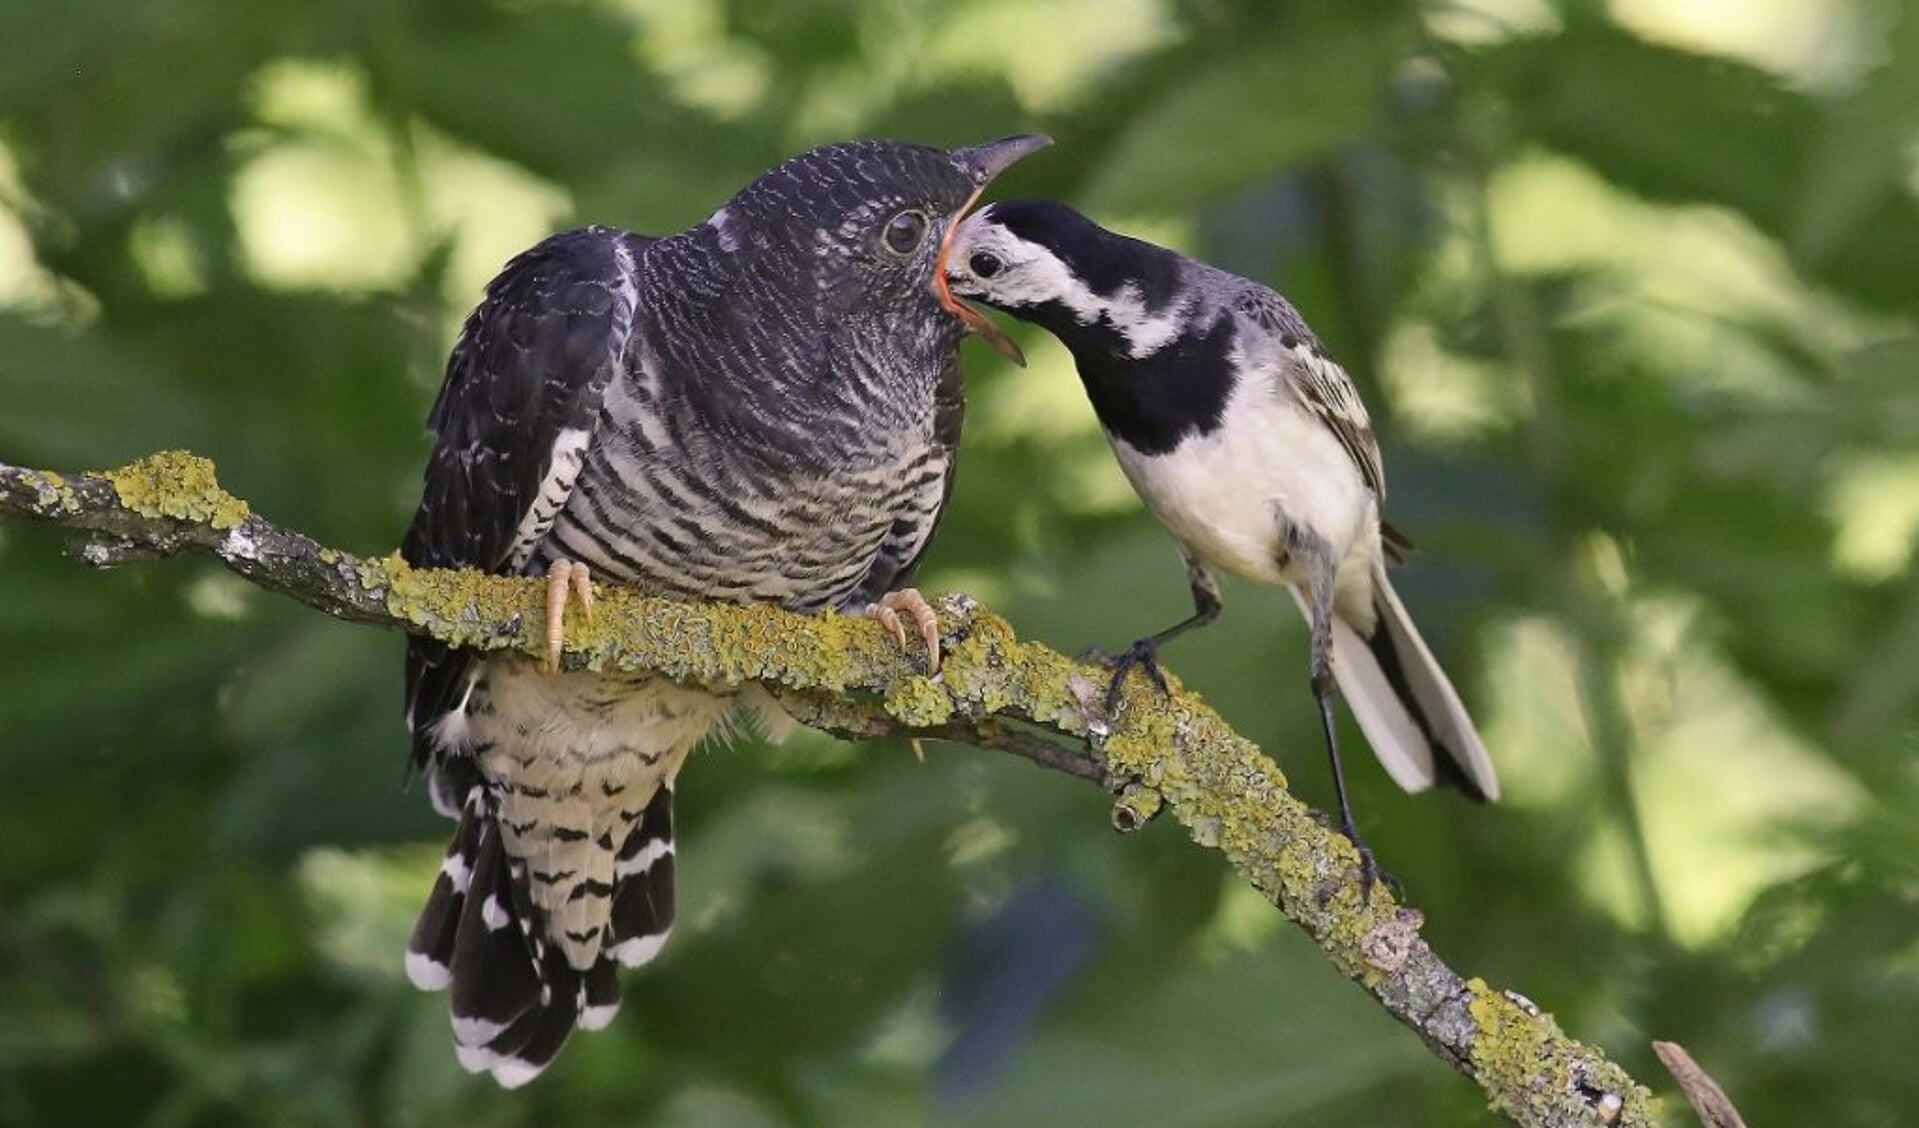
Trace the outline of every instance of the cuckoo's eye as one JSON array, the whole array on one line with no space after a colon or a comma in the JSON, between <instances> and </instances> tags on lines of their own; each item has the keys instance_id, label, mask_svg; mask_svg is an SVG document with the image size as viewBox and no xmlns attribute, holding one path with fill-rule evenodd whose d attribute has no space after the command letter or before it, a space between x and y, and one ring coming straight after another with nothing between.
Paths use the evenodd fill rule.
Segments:
<instances>
[{"instance_id":1,"label":"cuckoo's eye","mask_svg":"<svg viewBox=\"0 0 1919 1128\"><path fill-rule=\"evenodd\" d=\"M907 255L917 248L924 238L927 228L927 217L919 210L907 210L896 215L887 222L882 234L882 241L889 250L900 255Z\"/></svg>"},{"instance_id":2,"label":"cuckoo's eye","mask_svg":"<svg viewBox=\"0 0 1919 1128\"><path fill-rule=\"evenodd\" d=\"M968 265L973 274L982 279L990 278L999 273L1003 265L998 257L988 252L977 252L968 259Z\"/></svg>"}]
</instances>

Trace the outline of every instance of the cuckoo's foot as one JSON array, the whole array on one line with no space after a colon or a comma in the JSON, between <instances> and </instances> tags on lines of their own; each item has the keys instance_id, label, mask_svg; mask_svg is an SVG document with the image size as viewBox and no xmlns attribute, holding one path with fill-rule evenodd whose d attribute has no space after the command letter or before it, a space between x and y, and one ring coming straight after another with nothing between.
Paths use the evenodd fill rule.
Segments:
<instances>
[{"instance_id":1,"label":"cuckoo's foot","mask_svg":"<svg viewBox=\"0 0 1919 1128\"><path fill-rule=\"evenodd\" d=\"M551 676L559 672L561 655L564 645L564 616L569 602L576 597L583 613L590 623L593 613L593 594L588 566L583 563L562 560L553 563L547 573L547 592L545 634L546 652L541 665L542 671Z\"/></svg>"},{"instance_id":2,"label":"cuckoo's foot","mask_svg":"<svg viewBox=\"0 0 1919 1128\"><path fill-rule=\"evenodd\" d=\"M910 587L888 592L864 610L864 615L877 621L892 634L902 651L908 650L908 638L902 613L913 620L926 649L926 671L929 675L938 671L941 657L940 637L936 614L918 590Z\"/></svg>"}]
</instances>

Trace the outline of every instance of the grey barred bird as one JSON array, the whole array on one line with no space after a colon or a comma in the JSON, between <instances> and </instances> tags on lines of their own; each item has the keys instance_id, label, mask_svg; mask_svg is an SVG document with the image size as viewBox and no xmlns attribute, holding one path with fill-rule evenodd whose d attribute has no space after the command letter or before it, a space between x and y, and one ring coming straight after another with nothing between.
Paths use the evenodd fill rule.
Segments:
<instances>
[{"instance_id":1,"label":"grey barred bird","mask_svg":"<svg viewBox=\"0 0 1919 1128\"><path fill-rule=\"evenodd\" d=\"M1409 544L1382 520L1386 480L1370 420L1348 375L1331 359L1294 307L1270 288L1163 248L1108 231L1063 204L1035 199L990 204L959 225L948 260L947 281L956 296L973 298L1050 331L1067 347L1110 444L1131 484L1180 544L1196 609L1188 619L1137 641L1116 660L1107 709L1116 707L1129 670L1140 668L1164 689L1157 647L1217 617L1222 605L1212 569L1290 589L1311 627L1311 682L1335 779L1343 829L1361 853L1367 888L1376 869L1355 828L1334 732L1332 697L1342 691L1375 753L1395 781L1412 792L1443 781L1482 801L1499 796L1494 766L1459 696L1417 631L1387 575Z\"/></svg>"},{"instance_id":2,"label":"grey barred bird","mask_svg":"<svg viewBox=\"0 0 1919 1128\"><path fill-rule=\"evenodd\" d=\"M540 1073L576 1026L604 1027L620 1001L615 965L642 965L660 952L674 920L673 789L687 753L739 701L653 676L558 670L563 616L572 595L589 604L593 576L668 595L872 614L906 644L901 615L915 622L935 664L939 639L927 604L906 586L951 493L963 402L957 343L978 313L956 305L940 284L941 238L993 175L1047 139L1027 135L955 151L877 140L829 145L790 160L756 180L697 227L663 239L597 226L553 236L512 261L491 284L454 347L430 422L436 440L403 554L410 563L548 576L548 661L456 650L425 638L410 641L406 664L407 718L435 807L459 823L406 955L408 976L423 989L447 988L459 1061L511 1087Z\"/></svg>"}]
</instances>

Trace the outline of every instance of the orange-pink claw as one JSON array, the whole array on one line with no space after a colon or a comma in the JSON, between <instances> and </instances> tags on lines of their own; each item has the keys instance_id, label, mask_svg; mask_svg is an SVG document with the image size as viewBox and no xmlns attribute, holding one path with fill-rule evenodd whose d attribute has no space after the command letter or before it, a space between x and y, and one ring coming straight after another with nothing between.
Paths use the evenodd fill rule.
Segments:
<instances>
[{"instance_id":1,"label":"orange-pink claw","mask_svg":"<svg viewBox=\"0 0 1919 1128\"><path fill-rule=\"evenodd\" d=\"M874 604L869 607L867 615L881 624L894 638L903 652L907 645L907 638L901 618L894 608L880 604Z\"/></svg>"},{"instance_id":2,"label":"orange-pink claw","mask_svg":"<svg viewBox=\"0 0 1919 1128\"><path fill-rule=\"evenodd\" d=\"M570 598L577 597L589 622L593 616L593 599L589 567L582 563L561 560L553 563L547 573L547 589L545 635L546 653L541 663L541 670L550 676L558 673L564 644L564 614Z\"/></svg>"},{"instance_id":3,"label":"orange-pink claw","mask_svg":"<svg viewBox=\"0 0 1919 1128\"><path fill-rule=\"evenodd\" d=\"M913 619L927 652L927 674L938 673L941 656L940 637L937 616L934 610L917 589L905 588L885 593L879 601L869 606L866 615L882 623L894 636L903 652L907 647L907 639L900 613L904 613Z\"/></svg>"},{"instance_id":4,"label":"orange-pink claw","mask_svg":"<svg viewBox=\"0 0 1919 1128\"><path fill-rule=\"evenodd\" d=\"M588 565L575 561L569 573L569 583L580 604L584 617L588 623L594 622L594 596Z\"/></svg>"}]
</instances>

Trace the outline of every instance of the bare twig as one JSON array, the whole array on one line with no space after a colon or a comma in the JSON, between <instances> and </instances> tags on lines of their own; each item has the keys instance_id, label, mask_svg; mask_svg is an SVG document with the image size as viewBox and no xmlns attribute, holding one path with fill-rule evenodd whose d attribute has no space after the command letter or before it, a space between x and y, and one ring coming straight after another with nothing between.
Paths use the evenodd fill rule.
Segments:
<instances>
[{"instance_id":1,"label":"bare twig","mask_svg":"<svg viewBox=\"0 0 1919 1128\"><path fill-rule=\"evenodd\" d=\"M1493 1108L1518 1124L1548 1128L1656 1123L1652 1096L1599 1050L1563 1035L1554 1020L1520 996L1462 976L1441 961L1419 934L1422 917L1379 887L1362 900L1352 845L1290 794L1278 767L1194 696L1135 693L1109 725L1081 700L1103 672L1017 637L1009 625L964 596L947 596L938 608L946 655L937 677L921 676L875 624L862 618L797 615L767 606L686 603L606 589L593 622L570 624L564 662L568 667L656 672L688 683L721 687L764 683L802 723L855 740L887 735L960 741L1006 751L1117 791L1113 825L1129 830L1162 809L1170 810L1199 844L1220 850L1237 873L1308 933L1332 964L1423 1038L1439 1058L1481 1084ZM209 553L246 578L342 619L397 628L466 647L543 653L543 582L467 572L413 569L396 556L365 558L339 552L264 520L218 486L211 463L187 454L165 452L110 472L69 476L0 465L0 510L74 529L90 538L78 555L102 566L184 552Z\"/></svg>"},{"instance_id":2,"label":"bare twig","mask_svg":"<svg viewBox=\"0 0 1919 1128\"><path fill-rule=\"evenodd\" d=\"M1745 1122L1722 1089L1697 1063L1681 1045L1672 1042L1654 1041L1652 1047L1656 1055L1672 1075L1686 1098L1706 1128L1745 1128Z\"/></svg>"}]
</instances>

